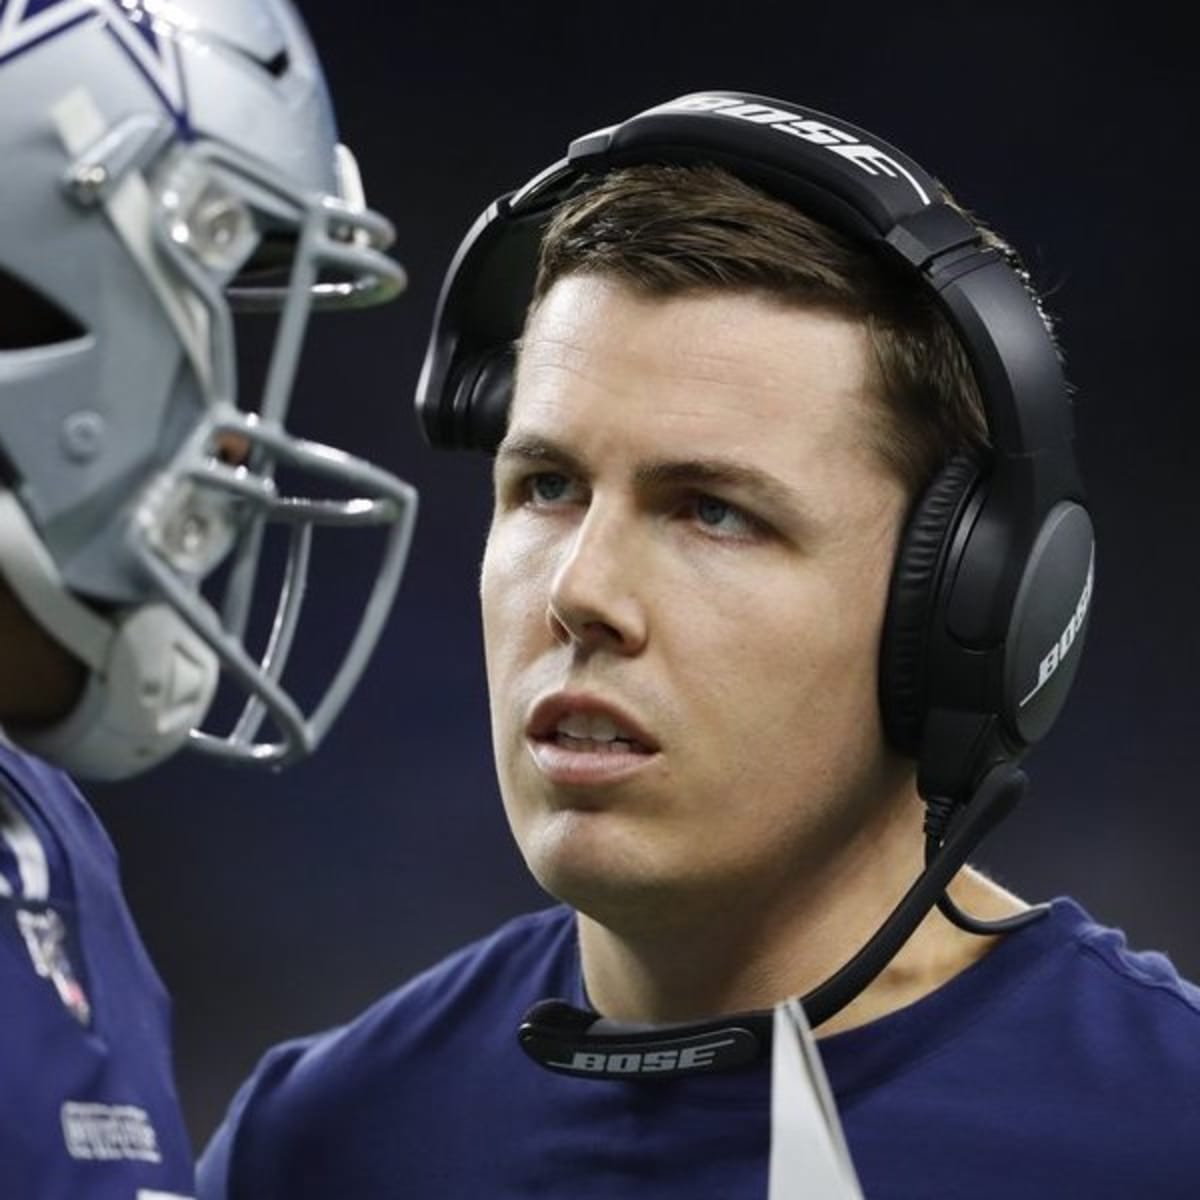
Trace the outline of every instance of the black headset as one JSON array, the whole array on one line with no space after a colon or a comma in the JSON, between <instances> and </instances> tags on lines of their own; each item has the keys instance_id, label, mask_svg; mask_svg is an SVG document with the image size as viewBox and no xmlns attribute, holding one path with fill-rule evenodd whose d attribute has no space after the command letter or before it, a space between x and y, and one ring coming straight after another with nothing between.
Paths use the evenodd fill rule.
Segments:
<instances>
[{"instance_id":1,"label":"black headset","mask_svg":"<svg viewBox=\"0 0 1200 1200\"><path fill-rule=\"evenodd\" d=\"M689 94L572 142L566 157L487 207L460 245L443 286L416 398L421 427L432 446L494 452L505 432L517 342L531 300L541 235L557 205L615 169L642 164L714 164L860 243L897 266L936 299L964 347L982 395L990 443L986 453L953 457L914 503L897 551L882 639L879 692L885 732L894 748L918 760L918 790L927 802L927 870L879 933L849 965L804 1000L811 1024L824 1020L866 986L935 902L962 927L988 933L997 929L961 914L941 893L982 834L1019 800L1025 780L1014 764L1047 732L1063 706L1080 658L1092 597L1094 538L1074 454L1071 404L1055 343L1023 277L964 214L945 202L938 182L898 149L845 121L762 96L723 91Z\"/></svg>"}]
</instances>

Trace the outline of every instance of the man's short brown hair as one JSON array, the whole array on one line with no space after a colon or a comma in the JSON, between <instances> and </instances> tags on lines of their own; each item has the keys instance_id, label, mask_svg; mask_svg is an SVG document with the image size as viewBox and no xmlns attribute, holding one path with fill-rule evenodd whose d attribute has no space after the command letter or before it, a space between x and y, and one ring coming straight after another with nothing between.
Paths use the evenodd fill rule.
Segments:
<instances>
[{"instance_id":1,"label":"man's short brown hair","mask_svg":"<svg viewBox=\"0 0 1200 1200\"><path fill-rule=\"evenodd\" d=\"M588 272L613 278L646 295L665 296L714 290L737 290L765 294L802 307L821 306L864 321L871 339L883 402L874 438L878 451L915 495L954 453L986 446L987 428L979 388L962 345L933 296L901 267L887 263L876 253L715 166L642 165L611 172L586 191L561 203L542 239L532 308L565 275ZM985 230L989 242L1011 255L999 238Z\"/></svg>"}]
</instances>

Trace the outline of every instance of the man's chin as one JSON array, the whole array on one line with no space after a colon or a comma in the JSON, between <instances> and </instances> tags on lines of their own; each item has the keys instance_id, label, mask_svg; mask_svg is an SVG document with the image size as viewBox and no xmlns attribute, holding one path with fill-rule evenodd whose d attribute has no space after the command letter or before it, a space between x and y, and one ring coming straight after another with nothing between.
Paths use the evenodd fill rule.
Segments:
<instances>
[{"instance_id":1,"label":"man's chin","mask_svg":"<svg viewBox=\"0 0 1200 1200\"><path fill-rule=\"evenodd\" d=\"M659 920L686 901L689 883L683 862L672 867L670 855L641 832L622 828L622 822L600 814L555 814L537 834L523 841L526 864L541 887L553 897L611 929L641 924L648 919Z\"/></svg>"}]
</instances>

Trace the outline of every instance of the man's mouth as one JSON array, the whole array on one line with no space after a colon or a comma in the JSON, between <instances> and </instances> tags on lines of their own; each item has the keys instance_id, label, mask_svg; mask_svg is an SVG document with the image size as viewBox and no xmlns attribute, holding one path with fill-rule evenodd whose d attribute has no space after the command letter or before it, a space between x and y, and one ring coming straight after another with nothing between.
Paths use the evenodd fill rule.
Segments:
<instances>
[{"instance_id":1,"label":"man's mouth","mask_svg":"<svg viewBox=\"0 0 1200 1200\"><path fill-rule=\"evenodd\" d=\"M579 753L631 753L646 754L651 753L650 748L626 731L607 714L595 713L573 712L560 719L546 738L562 748Z\"/></svg>"},{"instance_id":2,"label":"man's mouth","mask_svg":"<svg viewBox=\"0 0 1200 1200\"><path fill-rule=\"evenodd\" d=\"M589 770L582 765L589 759L594 763L607 758L615 770L622 759L628 765L635 759L648 759L659 752L661 746L638 724L637 719L616 704L593 694L564 691L543 697L533 708L526 726L526 737L538 760L547 764L552 762L568 773Z\"/></svg>"},{"instance_id":3,"label":"man's mouth","mask_svg":"<svg viewBox=\"0 0 1200 1200\"><path fill-rule=\"evenodd\" d=\"M527 745L539 772L552 786L568 788L573 796L581 789L607 789L637 775L655 762L661 747L633 716L614 703L596 695L579 692L560 692L542 698L534 707L526 726Z\"/></svg>"}]
</instances>

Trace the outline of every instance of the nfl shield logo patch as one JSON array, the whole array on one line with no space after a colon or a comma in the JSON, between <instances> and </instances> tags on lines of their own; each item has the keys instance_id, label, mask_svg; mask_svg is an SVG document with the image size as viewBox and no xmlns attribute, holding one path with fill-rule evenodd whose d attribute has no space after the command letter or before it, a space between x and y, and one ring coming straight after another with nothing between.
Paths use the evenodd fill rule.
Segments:
<instances>
[{"instance_id":1,"label":"nfl shield logo patch","mask_svg":"<svg viewBox=\"0 0 1200 1200\"><path fill-rule=\"evenodd\" d=\"M50 980L63 1004L75 1019L85 1026L90 1022L91 1008L82 984L73 966L68 951L66 926L57 912L48 908L38 911L21 908L16 911L17 922L35 970L39 976Z\"/></svg>"}]
</instances>

